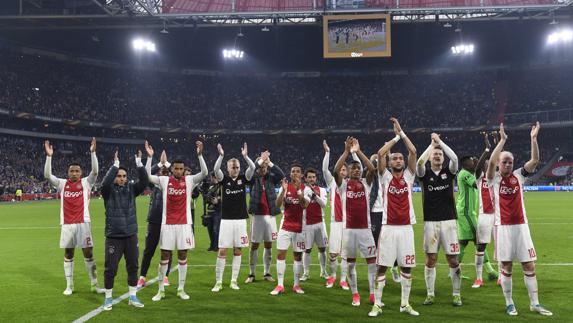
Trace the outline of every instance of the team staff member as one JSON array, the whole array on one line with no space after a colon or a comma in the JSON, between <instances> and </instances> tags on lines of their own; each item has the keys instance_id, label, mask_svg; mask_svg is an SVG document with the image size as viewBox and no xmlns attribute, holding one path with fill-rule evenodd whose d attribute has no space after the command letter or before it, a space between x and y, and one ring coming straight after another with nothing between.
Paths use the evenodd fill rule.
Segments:
<instances>
[{"instance_id":1,"label":"team staff member","mask_svg":"<svg viewBox=\"0 0 573 323\"><path fill-rule=\"evenodd\" d=\"M138 254L137 219L135 198L143 193L149 182L147 173L141 161L141 150L135 158L139 180L128 182L126 168L120 165L117 150L114 159L114 164L107 173L102 182L101 190L104 201L106 221L105 230L106 239L105 244L105 269L104 273L105 293L104 310L112 310L112 290L119 262L124 256L128 273L129 299L129 305L136 307L145 307L136 296L137 288Z\"/></svg>"}]
</instances>

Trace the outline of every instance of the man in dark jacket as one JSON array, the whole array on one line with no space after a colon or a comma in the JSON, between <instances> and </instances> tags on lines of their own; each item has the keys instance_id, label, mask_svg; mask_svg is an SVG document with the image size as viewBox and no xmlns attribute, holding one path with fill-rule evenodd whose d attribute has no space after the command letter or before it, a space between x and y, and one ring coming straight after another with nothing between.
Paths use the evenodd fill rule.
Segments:
<instances>
[{"instance_id":1,"label":"man in dark jacket","mask_svg":"<svg viewBox=\"0 0 573 323\"><path fill-rule=\"evenodd\" d=\"M162 192L160 188L152 184L149 184L152 189L152 193L150 197L150 201L147 220L148 223L145 242L145 246L141 265L140 276L137 285L138 289L144 286L148 270L152 259L154 255L159 242L162 220L162 211L163 203ZM164 150L161 155L159 163L153 166L151 170L152 175L158 174L161 176L169 176L169 170L170 164L167 160L166 152ZM164 282L165 287L169 285L168 276L170 271L172 258L170 258Z\"/></svg>"},{"instance_id":2,"label":"man in dark jacket","mask_svg":"<svg viewBox=\"0 0 573 323\"><path fill-rule=\"evenodd\" d=\"M270 273L272 242L277 239L276 216L282 212L275 204L276 198L276 193L275 189L280 183L284 177L284 172L270 161L270 153L266 151L255 161L256 170L254 176L251 180L252 184L250 194L249 213L253 214L252 223L250 261L250 274L244 283L252 283L255 279L255 270L258 258L258 248L261 241L264 241L264 279L268 281L274 281Z\"/></svg>"},{"instance_id":3,"label":"man in dark jacket","mask_svg":"<svg viewBox=\"0 0 573 323\"><path fill-rule=\"evenodd\" d=\"M105 298L103 310L112 310L112 290L115 277L117 273L118 264L122 257L125 257L128 275L129 297L129 305L136 307L145 307L136 296L137 286L138 254L137 222L135 198L143 193L149 182L147 173L141 161L141 150L135 158L139 180L128 182L127 177L127 169L119 164L118 152L116 151L113 165L107 173L103 180L101 189L104 202L106 219L105 232L106 237L105 246L105 270L104 274L105 284Z\"/></svg>"}]
</instances>

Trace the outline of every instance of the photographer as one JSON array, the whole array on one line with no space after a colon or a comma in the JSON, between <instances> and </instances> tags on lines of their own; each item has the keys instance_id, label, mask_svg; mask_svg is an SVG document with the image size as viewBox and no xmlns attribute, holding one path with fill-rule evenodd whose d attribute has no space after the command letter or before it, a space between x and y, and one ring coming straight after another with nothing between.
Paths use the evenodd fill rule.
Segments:
<instances>
[{"instance_id":1,"label":"photographer","mask_svg":"<svg viewBox=\"0 0 573 323\"><path fill-rule=\"evenodd\" d=\"M207 227L210 240L210 244L208 251L218 252L219 229L221 221L221 191L220 193L221 186L218 182L213 172L211 174L210 179L206 179L204 183L203 197L205 214L202 217L202 224Z\"/></svg>"}]
</instances>

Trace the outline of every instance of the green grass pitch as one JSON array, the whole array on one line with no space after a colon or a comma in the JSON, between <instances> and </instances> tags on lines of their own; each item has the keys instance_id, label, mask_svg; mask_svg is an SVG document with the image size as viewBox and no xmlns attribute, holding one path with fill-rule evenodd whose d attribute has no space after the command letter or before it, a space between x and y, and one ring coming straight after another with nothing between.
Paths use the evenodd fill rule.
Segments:
<instances>
[{"instance_id":1,"label":"green grass pitch","mask_svg":"<svg viewBox=\"0 0 573 323\"><path fill-rule=\"evenodd\" d=\"M464 280L462 286L463 308L454 308L451 304L451 286L444 257L440 255L436 285L436 304L428 307L421 304L425 296L425 285L423 275L422 230L420 194L415 194L415 203L418 220L415 229L418 265L413 272L411 303L421 314L418 318L399 313L400 286L389 279L384 292L385 310L380 317L373 319L366 317L369 310L366 265L357 266L362 303L360 307L351 306L351 294L338 288L327 290L320 278L318 266L312 266L312 278L302 285L307 294L295 296L288 287L292 284L292 261L289 255L285 282L287 293L278 297L269 296L275 284L261 281L246 286L243 282L248 273L248 252L244 250L243 265L239 278L240 291L231 290L228 286L231 268L226 267L223 291L215 295L210 290L214 282L214 268L216 254L207 252L208 238L206 229L199 224L196 228L196 249L190 252L186 289L192 299L183 302L175 296L177 273L171 276L172 285L166 288L166 299L156 304L150 300L157 290L157 284L138 292L146 307L141 309L129 307L126 300L114 306L112 311L99 314L92 321L120 322L163 321L257 322L312 321L359 321L392 320L457 322L466 321L527 321L542 320L563 321L572 320L571 301L573 297L573 193L562 192L552 193L525 193L526 203L532 236L538 253L537 270L541 303L554 312L552 319L529 312L527 294L519 265L514 270L514 298L520 316L511 318L504 314L504 301L501 289L492 282L477 291L470 287L475 276L473 246L466 250L463 271L472 280ZM99 307L103 302L103 296L89 293L89 282L80 251L76 250L75 281L75 293L68 297L62 295L65 285L62 262L63 252L59 247L58 201L0 204L0 279L3 298L0 308L0 322L28 322L33 321L70 322ZM91 203L92 225L99 282L103 287L104 216L102 200L93 199ZM140 255L143 251L148 198L140 196L138 203ZM125 267L122 261L114 290L114 298L127 292ZM158 258L156 253L148 279L155 276ZM274 251L272 273L276 276ZM258 267L258 278L262 277L262 267ZM317 256L313 251L313 263L317 263ZM203 214L199 207L197 214Z\"/></svg>"}]
</instances>

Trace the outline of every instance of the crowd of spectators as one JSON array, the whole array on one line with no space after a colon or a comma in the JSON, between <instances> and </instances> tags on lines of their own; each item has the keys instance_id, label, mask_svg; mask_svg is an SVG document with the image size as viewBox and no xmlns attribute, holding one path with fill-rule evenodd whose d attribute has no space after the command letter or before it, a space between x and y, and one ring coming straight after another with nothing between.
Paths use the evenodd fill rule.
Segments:
<instances>
[{"instance_id":1,"label":"crowd of spectators","mask_svg":"<svg viewBox=\"0 0 573 323\"><path fill-rule=\"evenodd\" d=\"M0 69L0 82L7 85L0 89L0 107L13 111L34 113L48 117L161 127L247 129L379 128L385 126L390 116L397 116L411 127L475 125L485 125L495 111L494 95L496 71L489 71L457 74L361 76L326 76L306 78L268 77L235 77L189 76L166 73L97 67L30 56L17 56L5 54Z\"/></svg>"}]
</instances>

